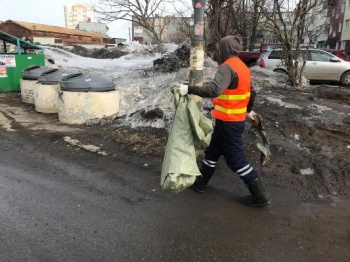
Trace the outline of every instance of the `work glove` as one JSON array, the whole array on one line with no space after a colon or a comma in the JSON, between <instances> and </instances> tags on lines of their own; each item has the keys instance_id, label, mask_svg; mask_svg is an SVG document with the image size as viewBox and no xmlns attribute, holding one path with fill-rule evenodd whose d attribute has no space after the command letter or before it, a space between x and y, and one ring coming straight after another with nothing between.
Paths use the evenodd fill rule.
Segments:
<instances>
[{"instance_id":1,"label":"work glove","mask_svg":"<svg viewBox=\"0 0 350 262\"><path fill-rule=\"evenodd\" d=\"M188 94L188 85L181 84L179 88L179 91L181 96L186 96L184 95Z\"/></svg>"},{"instance_id":2,"label":"work glove","mask_svg":"<svg viewBox=\"0 0 350 262\"><path fill-rule=\"evenodd\" d=\"M251 112L247 113L247 117L252 120L255 120L255 117L258 115L253 111L249 111Z\"/></svg>"}]
</instances>

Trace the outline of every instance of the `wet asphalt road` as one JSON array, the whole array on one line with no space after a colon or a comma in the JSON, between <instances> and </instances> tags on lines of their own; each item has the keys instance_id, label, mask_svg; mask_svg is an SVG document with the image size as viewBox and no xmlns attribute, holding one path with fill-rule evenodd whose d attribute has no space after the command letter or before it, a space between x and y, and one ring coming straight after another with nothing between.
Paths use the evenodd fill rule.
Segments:
<instances>
[{"instance_id":1,"label":"wet asphalt road","mask_svg":"<svg viewBox=\"0 0 350 262\"><path fill-rule=\"evenodd\" d=\"M0 129L0 261L8 262L17 261L42 262L67 261L186 261L350 261L350 209L347 201L340 200L332 205L304 203L296 196L283 190L267 186L273 197L273 204L267 208L249 208L242 205L236 200L247 192L239 179L235 177L222 165L206 194L198 194L189 190L176 195L163 194L159 186L161 159L133 155L115 145L110 145L115 151L113 156L100 156L94 153L68 146L63 140L61 134L49 132L27 132L18 127L16 133Z\"/></svg>"}]
</instances>

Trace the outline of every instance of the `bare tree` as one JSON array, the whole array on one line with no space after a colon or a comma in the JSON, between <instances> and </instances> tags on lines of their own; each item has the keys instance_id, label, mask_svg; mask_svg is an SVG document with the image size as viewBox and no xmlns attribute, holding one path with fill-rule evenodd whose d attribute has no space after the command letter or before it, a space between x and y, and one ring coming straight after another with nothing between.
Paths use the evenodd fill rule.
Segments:
<instances>
[{"instance_id":1,"label":"bare tree","mask_svg":"<svg viewBox=\"0 0 350 262\"><path fill-rule=\"evenodd\" d=\"M228 19L230 11L230 4L232 4L232 0L227 1L217 0L209 0L207 9L206 13L208 18L208 25L210 32L210 43L217 43L222 37L233 34L237 33L236 28L232 26L232 19Z\"/></svg>"},{"instance_id":2,"label":"bare tree","mask_svg":"<svg viewBox=\"0 0 350 262\"><path fill-rule=\"evenodd\" d=\"M208 24L211 34L211 42L217 43L224 36L235 34L239 34L243 40L243 46L247 49L252 50L260 32L259 31L263 26L258 27L261 16L260 9L256 2L249 0L208 0L208 7L207 12L208 20Z\"/></svg>"},{"instance_id":3,"label":"bare tree","mask_svg":"<svg viewBox=\"0 0 350 262\"><path fill-rule=\"evenodd\" d=\"M266 21L265 27L271 30L274 34L276 38L283 46L283 61L287 69L290 82L294 86L299 85L301 82L303 67L303 59L297 59L302 57L300 46L308 32L307 29L307 25L309 24L308 19L312 19L307 15L317 3L317 0L301 0L297 1L279 0L252 0L258 5L262 12Z\"/></svg>"},{"instance_id":4,"label":"bare tree","mask_svg":"<svg viewBox=\"0 0 350 262\"><path fill-rule=\"evenodd\" d=\"M178 31L183 33L184 34L191 40L192 40L191 27L191 21L193 24L193 19L189 19L187 18L192 17L193 13L193 9L192 2L188 0L178 0L173 5L175 11L175 15L180 18L182 19L178 20L177 19L178 27Z\"/></svg>"},{"instance_id":5,"label":"bare tree","mask_svg":"<svg viewBox=\"0 0 350 262\"><path fill-rule=\"evenodd\" d=\"M167 20L163 19L166 14L166 5L168 2L168 0L98 0L94 7L95 12L100 15L103 20L107 21L124 20L132 22L140 26L145 29L144 32L148 34L151 38L154 43L158 44L158 52L163 52L162 36L164 28Z\"/></svg>"},{"instance_id":6,"label":"bare tree","mask_svg":"<svg viewBox=\"0 0 350 262\"><path fill-rule=\"evenodd\" d=\"M230 10L229 14L232 19L233 24L236 29L238 33L243 39L243 46L247 49L252 50L257 39L259 33L259 29L263 27L259 27L260 19L262 16L259 9L258 5L254 1L248 0L238 0L240 1L231 0L230 6L229 4Z\"/></svg>"}]
</instances>

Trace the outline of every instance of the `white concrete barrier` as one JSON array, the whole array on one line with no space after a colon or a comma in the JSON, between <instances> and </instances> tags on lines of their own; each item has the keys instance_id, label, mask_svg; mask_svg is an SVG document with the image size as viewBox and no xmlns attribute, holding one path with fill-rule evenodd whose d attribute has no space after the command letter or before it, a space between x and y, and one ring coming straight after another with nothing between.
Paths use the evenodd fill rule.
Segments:
<instances>
[{"instance_id":1,"label":"white concrete barrier","mask_svg":"<svg viewBox=\"0 0 350 262\"><path fill-rule=\"evenodd\" d=\"M20 81L21 96L22 102L32 104L34 104L34 89L37 82L37 80L25 80L21 78Z\"/></svg>"},{"instance_id":2,"label":"white concrete barrier","mask_svg":"<svg viewBox=\"0 0 350 262\"><path fill-rule=\"evenodd\" d=\"M55 84L45 84L37 83L34 88L34 99L35 109L37 112L46 113L58 113L58 94L60 86L60 84L59 83Z\"/></svg>"},{"instance_id":3,"label":"white concrete barrier","mask_svg":"<svg viewBox=\"0 0 350 262\"><path fill-rule=\"evenodd\" d=\"M87 92L77 92L65 91L59 90L58 107L58 113L59 121L63 123L70 124L85 124L87 121L99 119L115 115L119 112L119 91L117 90L101 92L95 92L91 91Z\"/></svg>"},{"instance_id":4,"label":"white concrete barrier","mask_svg":"<svg viewBox=\"0 0 350 262\"><path fill-rule=\"evenodd\" d=\"M35 103L34 98L34 92L35 86L38 81L38 78L43 74L44 74L57 71L59 69L45 66L41 66L35 65L34 66L30 66L23 70L22 73L22 79L21 77L20 82L21 94L22 102L26 103L33 104Z\"/></svg>"}]
</instances>

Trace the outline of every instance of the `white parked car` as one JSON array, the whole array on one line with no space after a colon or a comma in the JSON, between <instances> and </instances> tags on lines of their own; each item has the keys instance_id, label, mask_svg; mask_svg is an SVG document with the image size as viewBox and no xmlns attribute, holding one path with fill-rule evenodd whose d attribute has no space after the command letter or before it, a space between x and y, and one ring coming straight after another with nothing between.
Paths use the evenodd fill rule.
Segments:
<instances>
[{"instance_id":1,"label":"white parked car","mask_svg":"<svg viewBox=\"0 0 350 262\"><path fill-rule=\"evenodd\" d=\"M309 49L306 54L305 59L305 65L303 73L305 77L309 80L316 81L335 81L348 86L350 85L350 62L345 61L330 53L319 49ZM286 68L283 64L281 58L281 50L273 50L262 54L257 61L257 65L263 68L269 69L278 72L282 72L287 73ZM305 55L306 50L303 51Z\"/></svg>"}]
</instances>

